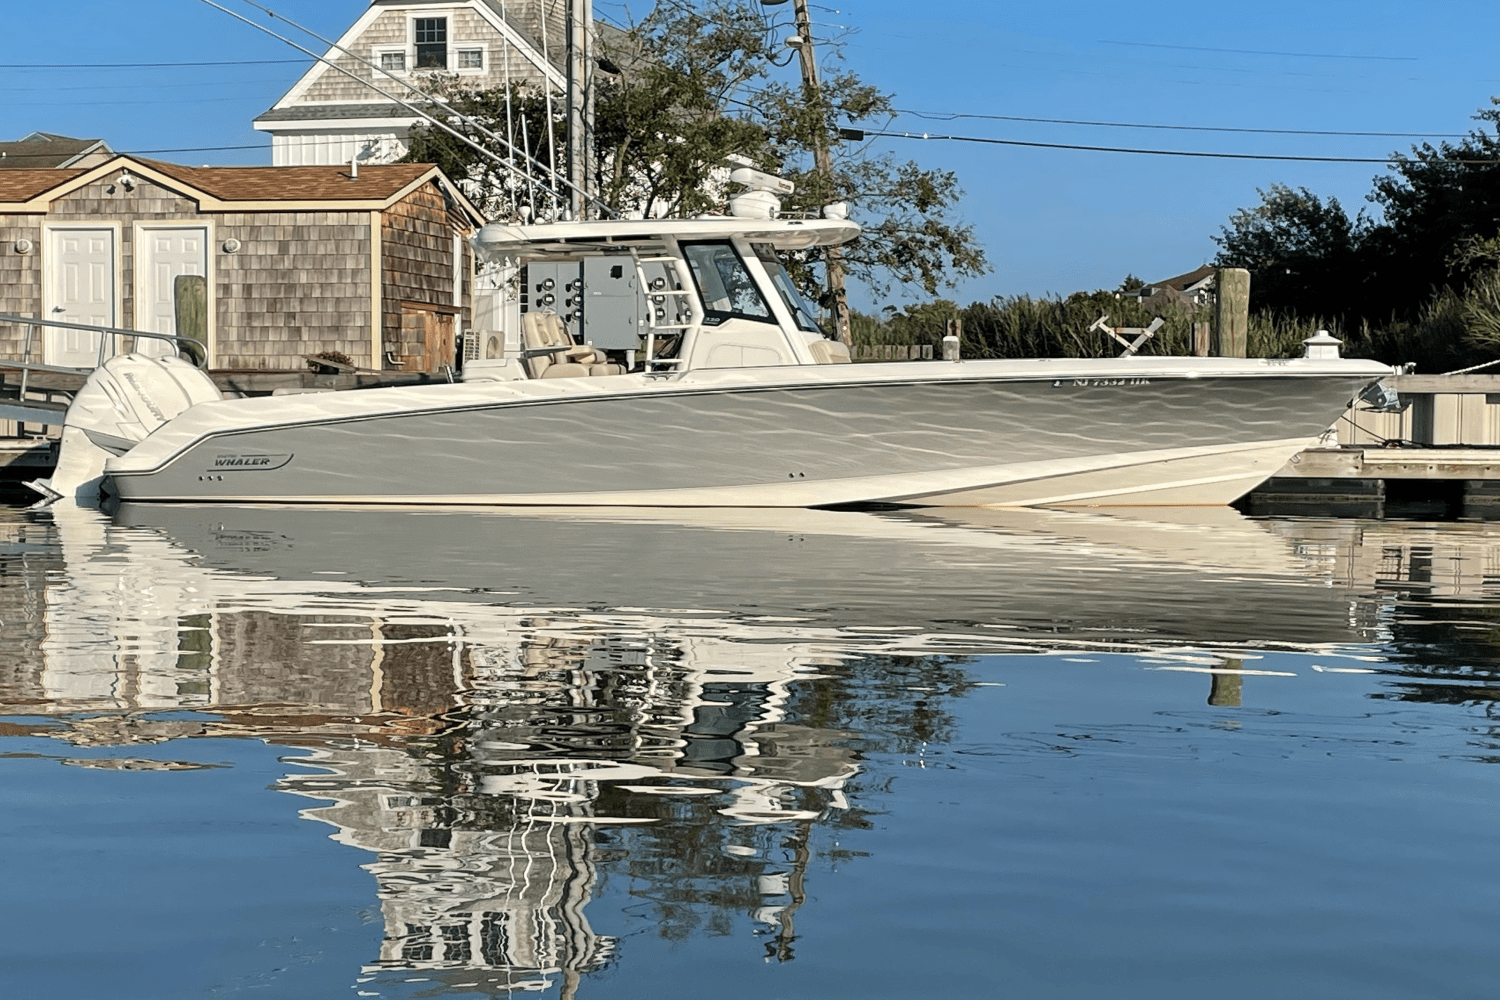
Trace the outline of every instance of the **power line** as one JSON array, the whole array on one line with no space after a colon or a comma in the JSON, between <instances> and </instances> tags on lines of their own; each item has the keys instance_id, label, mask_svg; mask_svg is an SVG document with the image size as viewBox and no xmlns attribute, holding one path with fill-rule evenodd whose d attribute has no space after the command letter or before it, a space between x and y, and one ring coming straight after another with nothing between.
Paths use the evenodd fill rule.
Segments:
<instances>
[{"instance_id":1,"label":"power line","mask_svg":"<svg viewBox=\"0 0 1500 1000\"><path fill-rule=\"evenodd\" d=\"M143 150L115 151L121 155L142 155L168 153L213 151L254 150L269 150L271 146L262 144L255 145L243 145L208 147L189 147Z\"/></svg>"},{"instance_id":2,"label":"power line","mask_svg":"<svg viewBox=\"0 0 1500 1000\"><path fill-rule=\"evenodd\" d=\"M1227 48L1103 39L1099 39L1099 44L1234 54L1244 54L1323 59L1338 59L1368 61L1420 61L1415 56L1360 55Z\"/></svg>"},{"instance_id":3,"label":"power line","mask_svg":"<svg viewBox=\"0 0 1500 1000\"><path fill-rule=\"evenodd\" d=\"M244 65L300 64L308 61L303 59L266 59L260 60L207 61L195 62L119 63L92 63L70 64L53 63L43 64L0 64L0 69L27 69L50 70L93 69L162 68Z\"/></svg>"},{"instance_id":4,"label":"power line","mask_svg":"<svg viewBox=\"0 0 1500 1000\"><path fill-rule=\"evenodd\" d=\"M122 83L98 83L86 85L33 87L6 87L8 93L32 92L44 92L49 93L73 91L92 91L105 90L109 91L187 89L201 89L207 87L242 86L251 86L276 84L285 85L285 77L273 79L251 80L212 80L173 84L167 83L126 84Z\"/></svg>"},{"instance_id":5,"label":"power line","mask_svg":"<svg viewBox=\"0 0 1500 1000\"><path fill-rule=\"evenodd\" d=\"M1246 128L1112 122L1102 121L1058 119L966 113L928 112L904 109L894 109L899 113L931 120L950 121L960 119L974 119L1138 129L1173 130L1231 133L1403 138L1465 138L1465 133L1424 133Z\"/></svg>"},{"instance_id":6,"label":"power line","mask_svg":"<svg viewBox=\"0 0 1500 1000\"><path fill-rule=\"evenodd\" d=\"M139 150L109 150L110 155L119 155L136 156L169 153L216 151L255 150L269 150L270 146L262 144L242 145L203 147L185 147ZM2 161L7 164L12 164L16 161L28 159L47 161L56 159L60 154L54 152L32 153L23 153L7 152Z\"/></svg>"},{"instance_id":7,"label":"power line","mask_svg":"<svg viewBox=\"0 0 1500 1000\"><path fill-rule=\"evenodd\" d=\"M1147 155L1223 159L1307 162L1386 164L1397 162L1398 157L1363 158L1359 157L1317 156L1220 152L1150 149L1036 142L980 137L919 133L863 130L864 136L964 142L1022 147ZM1444 162L1481 165L1500 164L1498 159L1457 159Z\"/></svg>"},{"instance_id":8,"label":"power line","mask_svg":"<svg viewBox=\"0 0 1500 1000\"><path fill-rule=\"evenodd\" d=\"M119 100L107 101L91 100L87 101L86 107L157 105L164 105L242 102L255 99L241 95L233 97L197 98L188 97L174 98L146 98L130 100ZM42 102L7 102L6 107L28 107L37 108L46 107L77 106L77 101L44 101Z\"/></svg>"}]
</instances>

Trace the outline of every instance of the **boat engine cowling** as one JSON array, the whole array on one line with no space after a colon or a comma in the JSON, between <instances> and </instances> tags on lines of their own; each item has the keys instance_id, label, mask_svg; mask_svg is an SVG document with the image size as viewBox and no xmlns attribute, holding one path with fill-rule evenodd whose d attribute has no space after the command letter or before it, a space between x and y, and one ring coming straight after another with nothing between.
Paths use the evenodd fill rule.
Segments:
<instances>
[{"instance_id":1,"label":"boat engine cowling","mask_svg":"<svg viewBox=\"0 0 1500 1000\"><path fill-rule=\"evenodd\" d=\"M47 496L89 502L97 500L107 458L125 453L160 426L197 403L218 400L223 397L207 374L180 358L128 354L110 358L93 371L74 398L65 415L57 467L50 479L31 484Z\"/></svg>"}]
</instances>

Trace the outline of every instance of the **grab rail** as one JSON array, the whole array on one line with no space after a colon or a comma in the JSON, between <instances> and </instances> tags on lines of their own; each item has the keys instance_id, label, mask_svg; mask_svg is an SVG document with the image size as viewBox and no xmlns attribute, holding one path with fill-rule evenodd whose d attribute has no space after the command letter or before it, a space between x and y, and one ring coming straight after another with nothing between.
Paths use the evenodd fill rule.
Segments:
<instances>
[{"instance_id":1,"label":"grab rail","mask_svg":"<svg viewBox=\"0 0 1500 1000\"><path fill-rule=\"evenodd\" d=\"M38 328L49 327L78 330L111 335L110 339L100 336L98 361L96 366L101 365L107 356L106 345L119 337L133 337L165 341L173 344L181 355L185 351L196 368L207 369L207 350L205 345L196 338L138 330L131 330L104 326L43 319L0 313L0 323L20 324L27 327L22 360L24 364L30 365L32 348L35 333ZM30 369L23 368L21 388L21 397L25 397Z\"/></svg>"}]
</instances>

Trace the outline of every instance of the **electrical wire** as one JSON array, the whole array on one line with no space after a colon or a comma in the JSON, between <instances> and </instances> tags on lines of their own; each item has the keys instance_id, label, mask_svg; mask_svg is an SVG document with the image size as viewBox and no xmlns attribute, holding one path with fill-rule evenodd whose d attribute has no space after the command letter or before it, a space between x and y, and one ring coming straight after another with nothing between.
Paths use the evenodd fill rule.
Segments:
<instances>
[{"instance_id":1,"label":"electrical wire","mask_svg":"<svg viewBox=\"0 0 1500 1000\"><path fill-rule=\"evenodd\" d=\"M243 65L299 64L306 63L306 59L266 59L261 60L206 61L200 62L117 63L73 64L50 63L46 64L0 64L0 69L31 69L54 70L89 69L164 68Z\"/></svg>"},{"instance_id":2,"label":"electrical wire","mask_svg":"<svg viewBox=\"0 0 1500 1000\"><path fill-rule=\"evenodd\" d=\"M951 141L1033 148L1201 158L1272 161L1387 164L1398 162L1399 157L1346 157L1170 150L1037 142L981 137L872 130L860 130L866 136L937 141ZM1477 165L1500 164L1500 159L1457 159L1444 162Z\"/></svg>"},{"instance_id":3,"label":"electrical wire","mask_svg":"<svg viewBox=\"0 0 1500 1000\"><path fill-rule=\"evenodd\" d=\"M1041 118L970 113L928 112L905 109L894 109L898 114L909 115L930 120L950 121L960 119L974 119L1119 128L1257 134L1406 138L1464 138L1465 133L1427 133L1280 129L1177 125Z\"/></svg>"},{"instance_id":4,"label":"electrical wire","mask_svg":"<svg viewBox=\"0 0 1500 1000\"><path fill-rule=\"evenodd\" d=\"M1318 59L1338 59L1364 61L1419 61L1418 57L1410 56L1363 55L1243 49L1103 39L1099 39L1099 44L1134 47L1182 50L1228 54L1241 54Z\"/></svg>"},{"instance_id":5,"label":"electrical wire","mask_svg":"<svg viewBox=\"0 0 1500 1000\"><path fill-rule=\"evenodd\" d=\"M258 150L268 150L270 146L262 144L244 145L205 147L187 147L141 150L115 151L121 155L149 155L167 153L218 151L247 150L253 149Z\"/></svg>"}]
</instances>

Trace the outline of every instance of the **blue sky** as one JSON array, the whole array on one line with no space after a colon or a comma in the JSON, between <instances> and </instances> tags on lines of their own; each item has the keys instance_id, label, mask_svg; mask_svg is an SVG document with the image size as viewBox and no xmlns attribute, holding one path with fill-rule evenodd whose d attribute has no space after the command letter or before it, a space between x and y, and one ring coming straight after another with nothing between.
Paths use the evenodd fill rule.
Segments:
<instances>
[{"instance_id":1,"label":"blue sky","mask_svg":"<svg viewBox=\"0 0 1500 1000\"><path fill-rule=\"evenodd\" d=\"M1127 5L1084 0L1051 2L838 0L813 6L817 37L841 37L845 62L909 111L1223 128L1462 134L1476 109L1500 92L1500 68L1493 56L1500 6L1470 2L1398 3L1264 0L1254 6L1172 2ZM1256 188L1279 182L1338 197L1351 211L1361 208L1379 164L1286 162L1153 156L885 138L877 148L957 173L967 193L960 211L985 246L995 270L948 293L963 302L999 294L1045 294L1114 286L1129 272L1153 280L1191 269L1214 255L1213 236L1236 208L1257 203ZM183 163L269 163L268 139L248 124L292 85L305 61L296 52L196 0L74 0L70 3L17 5L6 13L12 43L1 69L0 139L38 130L105 139L122 152L249 146L152 154ZM1285 135L1083 126L962 118L949 121L906 115L892 126L897 130L1064 144L1308 156L1382 157L1420 140L1402 137ZM365 10L365 0L277 0L267 5L331 38ZM213 62L199 67L101 68L99 64ZM625 3L595 0L597 14L620 20L629 9Z\"/></svg>"}]
</instances>

